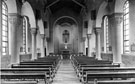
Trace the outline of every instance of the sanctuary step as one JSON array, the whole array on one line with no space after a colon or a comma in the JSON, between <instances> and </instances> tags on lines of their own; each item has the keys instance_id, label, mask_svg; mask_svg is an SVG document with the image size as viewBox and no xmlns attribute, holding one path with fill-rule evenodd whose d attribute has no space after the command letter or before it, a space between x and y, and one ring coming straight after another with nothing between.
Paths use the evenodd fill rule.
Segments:
<instances>
[{"instance_id":1,"label":"sanctuary step","mask_svg":"<svg viewBox=\"0 0 135 84\"><path fill-rule=\"evenodd\" d=\"M62 60L62 61L56 75L55 76L55 77L52 84L81 84L81 82L79 80L73 67L70 60Z\"/></svg>"}]
</instances>

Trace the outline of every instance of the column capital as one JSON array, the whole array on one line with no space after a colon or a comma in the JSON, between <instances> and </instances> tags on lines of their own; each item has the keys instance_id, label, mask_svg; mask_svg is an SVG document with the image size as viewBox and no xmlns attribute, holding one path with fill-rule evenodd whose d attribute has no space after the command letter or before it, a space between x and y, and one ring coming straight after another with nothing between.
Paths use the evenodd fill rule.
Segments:
<instances>
[{"instance_id":1,"label":"column capital","mask_svg":"<svg viewBox=\"0 0 135 84\"><path fill-rule=\"evenodd\" d=\"M22 16L20 14L16 13L8 13L8 16L11 17L18 17L22 18Z\"/></svg>"},{"instance_id":2,"label":"column capital","mask_svg":"<svg viewBox=\"0 0 135 84\"><path fill-rule=\"evenodd\" d=\"M37 29L35 28L31 28L31 32L32 34L36 34L37 33Z\"/></svg>"},{"instance_id":3,"label":"column capital","mask_svg":"<svg viewBox=\"0 0 135 84\"><path fill-rule=\"evenodd\" d=\"M109 18L120 17L124 16L123 15L123 13L119 13L121 12L117 13L114 13L109 16Z\"/></svg>"},{"instance_id":4,"label":"column capital","mask_svg":"<svg viewBox=\"0 0 135 84\"><path fill-rule=\"evenodd\" d=\"M118 24L122 22L123 18L123 13L114 13L109 16L109 17L112 24L112 25L117 23Z\"/></svg>"},{"instance_id":5,"label":"column capital","mask_svg":"<svg viewBox=\"0 0 135 84\"><path fill-rule=\"evenodd\" d=\"M94 29L96 34L100 34L101 32L101 27L95 27Z\"/></svg>"},{"instance_id":6,"label":"column capital","mask_svg":"<svg viewBox=\"0 0 135 84\"><path fill-rule=\"evenodd\" d=\"M45 34L40 34L41 38L44 39L45 38Z\"/></svg>"},{"instance_id":7,"label":"column capital","mask_svg":"<svg viewBox=\"0 0 135 84\"><path fill-rule=\"evenodd\" d=\"M17 13L9 13L8 16L9 16L8 19L11 25L12 24L17 25L21 24L21 20L22 16Z\"/></svg>"},{"instance_id":8,"label":"column capital","mask_svg":"<svg viewBox=\"0 0 135 84\"><path fill-rule=\"evenodd\" d=\"M92 34L87 34L87 38L90 39Z\"/></svg>"}]
</instances>

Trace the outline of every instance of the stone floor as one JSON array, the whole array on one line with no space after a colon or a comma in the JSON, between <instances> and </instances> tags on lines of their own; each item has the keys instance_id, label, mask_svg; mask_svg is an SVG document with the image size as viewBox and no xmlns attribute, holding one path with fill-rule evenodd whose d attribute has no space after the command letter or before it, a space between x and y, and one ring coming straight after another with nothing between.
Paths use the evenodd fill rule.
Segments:
<instances>
[{"instance_id":1,"label":"stone floor","mask_svg":"<svg viewBox=\"0 0 135 84\"><path fill-rule=\"evenodd\" d=\"M70 60L62 60L62 61L56 75L55 76L54 80L52 84L81 84L81 82L79 82L79 80L75 72Z\"/></svg>"}]
</instances>

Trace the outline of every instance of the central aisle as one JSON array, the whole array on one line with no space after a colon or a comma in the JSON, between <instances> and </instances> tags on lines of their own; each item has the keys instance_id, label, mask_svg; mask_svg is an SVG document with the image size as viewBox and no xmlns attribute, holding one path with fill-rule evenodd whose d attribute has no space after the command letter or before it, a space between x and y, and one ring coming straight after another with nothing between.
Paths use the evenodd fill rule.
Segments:
<instances>
[{"instance_id":1,"label":"central aisle","mask_svg":"<svg viewBox=\"0 0 135 84\"><path fill-rule=\"evenodd\" d=\"M52 84L80 84L82 83L78 81L80 80L78 79L73 67L70 60L62 60L62 61L56 75L55 76L54 80Z\"/></svg>"}]
</instances>

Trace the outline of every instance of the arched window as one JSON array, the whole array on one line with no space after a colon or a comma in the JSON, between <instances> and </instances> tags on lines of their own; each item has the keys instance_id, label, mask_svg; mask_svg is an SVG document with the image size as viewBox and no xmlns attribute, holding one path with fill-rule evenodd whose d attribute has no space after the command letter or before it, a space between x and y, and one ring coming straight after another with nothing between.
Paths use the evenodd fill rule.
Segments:
<instances>
[{"instance_id":1,"label":"arched window","mask_svg":"<svg viewBox=\"0 0 135 84\"><path fill-rule=\"evenodd\" d=\"M105 49L104 51L107 52L109 52L109 40L108 27L108 16L105 16L104 21L104 37L105 47L104 45Z\"/></svg>"},{"instance_id":2,"label":"arched window","mask_svg":"<svg viewBox=\"0 0 135 84\"><path fill-rule=\"evenodd\" d=\"M23 19L23 52L26 53L27 49L27 33L28 25L28 21L27 17L24 16Z\"/></svg>"},{"instance_id":3,"label":"arched window","mask_svg":"<svg viewBox=\"0 0 135 84\"><path fill-rule=\"evenodd\" d=\"M129 1L127 0L124 5L123 9L124 13L123 18L124 16L123 21L124 25L123 30L123 47L124 51L123 49L124 53L129 53L130 49L129 44Z\"/></svg>"},{"instance_id":4,"label":"arched window","mask_svg":"<svg viewBox=\"0 0 135 84\"><path fill-rule=\"evenodd\" d=\"M9 50L7 49L9 49L8 46L8 9L6 4L3 0L2 2L2 55L7 55Z\"/></svg>"}]
</instances>

